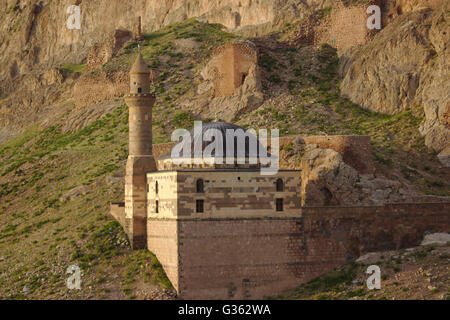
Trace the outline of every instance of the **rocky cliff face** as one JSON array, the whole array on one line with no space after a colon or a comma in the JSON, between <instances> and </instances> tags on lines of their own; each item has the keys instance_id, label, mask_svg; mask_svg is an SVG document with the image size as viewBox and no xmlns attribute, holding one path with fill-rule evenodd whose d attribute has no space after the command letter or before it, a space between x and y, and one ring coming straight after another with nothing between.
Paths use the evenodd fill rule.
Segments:
<instances>
[{"instance_id":1,"label":"rocky cliff face","mask_svg":"<svg viewBox=\"0 0 450 320\"><path fill-rule=\"evenodd\" d=\"M12 0L5 0L0 2L0 138L1 142L13 136L22 128L33 122L48 117L41 112L57 101L69 88L62 84L63 76L58 70L60 66L70 63L85 63L90 53L101 53L97 60L104 63L104 55L108 59L117 48L105 48L104 44L116 34L136 33L139 16L141 18L143 32L148 32L176 22L180 22L192 17L211 23L221 23L233 31L250 34L257 34L269 31L278 26L303 16L310 9L318 9L332 4L332 0L257 0L201 0L197 1L183 0L170 0L160 1L154 0L112 1L92 0L88 1ZM69 30L65 24L70 16L67 12L68 6L77 4L81 9L81 30ZM91 55L89 62L93 60Z\"/></svg>"},{"instance_id":2,"label":"rocky cliff face","mask_svg":"<svg viewBox=\"0 0 450 320\"><path fill-rule=\"evenodd\" d=\"M212 23L220 23L233 30L240 31L254 29L254 34L261 26L265 30L300 17L308 8L320 8L333 2L329 0L303 1L297 0L262 0L258 1L246 0L202 0L198 1L176 0L156 1L158 0L110 1L69 1L5 0L0 5L0 10L3 16L0 22L0 35L1 41L0 54L7 59L2 59L1 78L4 79L8 72L13 76L27 71L37 64L57 65L68 61L79 62L85 59L90 48L95 44L102 41L119 29L134 31L138 22L137 18L141 15L143 31L148 32L176 22L180 22L192 17ZM70 30L65 26L68 18L67 8L75 2L81 9L81 30Z\"/></svg>"},{"instance_id":3,"label":"rocky cliff face","mask_svg":"<svg viewBox=\"0 0 450 320\"><path fill-rule=\"evenodd\" d=\"M348 20L356 21L343 13L354 10L337 10L337 0L199 0L195 1L179 0L87 1L5 0L0 3L0 116L0 141L4 141L29 124L48 117L58 103L67 106L66 99L83 88L83 83L76 85L76 78L65 82L65 75L58 69L63 65L73 63L87 63L98 68L119 51L124 42L136 35L138 17L141 17L143 31L147 32L194 17L202 21L222 24L234 32L249 35L261 35L291 22L306 18L315 10L333 7L330 22L318 41L338 41L334 44L340 48L338 39L342 34L353 35L342 40L341 60L342 92L354 102L369 110L383 113L394 114L418 105L422 106L426 119L420 129L426 140L426 145L442 153L441 158L448 162L450 129L448 46L450 34L448 8L448 1L438 0L380 0L383 4L383 30L367 43L357 36ZM81 30L70 30L65 26L68 18L67 8L75 3L81 8ZM75 105L86 105L84 95L76 94ZM371 1L341 1L347 5L357 3L367 5ZM98 102L115 97L110 94L98 95ZM331 23L343 15L347 22L344 26L340 23ZM122 87L122 82L116 84L114 79L106 79L111 82L110 88Z\"/></svg>"},{"instance_id":4,"label":"rocky cliff face","mask_svg":"<svg viewBox=\"0 0 450 320\"><path fill-rule=\"evenodd\" d=\"M449 120L450 108L450 76L448 60L449 55L450 31L448 8L448 2L447 7L443 7L439 10L434 10L421 6L410 12L400 16L375 36L373 41L362 47L351 49L341 55L341 70L343 78L341 89L342 93L366 109L382 113L395 114L417 105L423 106L425 121L422 125L420 130L426 137L426 145L440 152L449 146L450 136L450 124Z\"/></svg>"}]
</instances>

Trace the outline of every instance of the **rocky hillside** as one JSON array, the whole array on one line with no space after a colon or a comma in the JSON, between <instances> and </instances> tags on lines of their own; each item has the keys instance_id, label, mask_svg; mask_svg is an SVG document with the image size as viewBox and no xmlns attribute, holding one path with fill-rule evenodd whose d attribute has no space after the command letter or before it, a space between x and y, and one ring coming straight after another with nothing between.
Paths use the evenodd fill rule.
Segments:
<instances>
[{"instance_id":1,"label":"rocky hillside","mask_svg":"<svg viewBox=\"0 0 450 320\"><path fill-rule=\"evenodd\" d=\"M235 0L219 1L198 1L194 2L185 0L152 1L142 0L131 3L122 1L70 1L6 0L0 2L0 142L6 141L32 123L46 119L55 113L65 111L65 103L71 94L67 82L63 80L73 64L85 64L88 59L89 52L99 46L104 49L105 39L111 39L114 44L116 33L136 35L138 15L142 17L142 27L144 32L155 30L172 23L183 21L191 17L198 17L204 21L219 22L234 30L243 28L271 30L273 26L281 24L285 20L291 20L302 14L308 6L301 1L290 0L278 1L239 1ZM74 3L81 7L82 22L80 30L70 30L65 26L68 18L67 8ZM320 6L328 1L313 1L312 7Z\"/></svg>"},{"instance_id":2,"label":"rocky hillside","mask_svg":"<svg viewBox=\"0 0 450 320\"><path fill-rule=\"evenodd\" d=\"M279 128L282 135L367 135L371 137L376 170L374 174L362 175L346 164L335 151L315 148L305 150L300 143L282 144L283 166L302 167L309 177L321 177L315 185L319 189L326 187L334 193L333 204L354 204L348 202L380 203L432 196L434 200L450 195L450 171L436 157L448 146L445 120L448 68L445 34L449 18L436 1L387 1L383 8L385 27L380 32L349 41L333 42L335 33L323 34L324 26L336 31L335 18L365 1L344 1L344 10L331 6L336 1L197 1L195 8L186 1L135 1L136 7L117 1L79 1L87 27L78 33L64 29L66 1L7 1L0 4L3 15L0 19L0 266L0 298L173 298L173 292L155 257L146 251L129 251L122 229L108 217L109 201L123 201L123 175L127 153L128 117L122 98L128 89L128 71L138 52L135 36L136 11L142 16L143 33L139 48L154 72L153 91L157 97L153 122L154 143L168 142L173 128L191 128L194 119L210 120L217 116L245 127ZM208 74L214 50L221 45L235 40L250 40L258 52L259 60L253 79L257 80L246 97L240 88L235 96L211 98ZM83 291L67 291L65 270L72 263L83 268ZM232 24L225 18L228 13L240 24ZM380 65L380 79L372 75ZM311 29L305 28L305 21L313 21ZM224 112L222 105L237 106ZM426 3L431 9L421 9Z\"/></svg>"},{"instance_id":3,"label":"rocky hillside","mask_svg":"<svg viewBox=\"0 0 450 320\"><path fill-rule=\"evenodd\" d=\"M448 9L435 11L425 8L420 9L402 15L393 21L369 43L363 47L348 51L343 53L341 58L343 62L341 71L343 79L340 87L343 95L347 96L354 102L369 110L389 114L395 114L420 105L425 115L425 120L421 125L420 130L426 137L425 143L429 147L441 152L449 146L450 136L450 76L448 58L450 54L450 27L449 23L450 15Z\"/></svg>"}]
</instances>

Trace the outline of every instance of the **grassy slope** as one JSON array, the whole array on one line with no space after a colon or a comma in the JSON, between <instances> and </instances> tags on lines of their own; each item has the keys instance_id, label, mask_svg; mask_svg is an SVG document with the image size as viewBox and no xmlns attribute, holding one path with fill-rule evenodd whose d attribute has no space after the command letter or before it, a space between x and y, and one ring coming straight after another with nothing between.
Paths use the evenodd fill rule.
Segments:
<instances>
[{"instance_id":1,"label":"grassy slope","mask_svg":"<svg viewBox=\"0 0 450 320\"><path fill-rule=\"evenodd\" d=\"M123 168L127 154L127 112L124 106L104 118L73 134L60 134L56 125L43 130L33 127L23 134L0 148L1 164L1 198L0 219L2 226L0 232L0 298L21 298L24 286L29 289L28 298L72 298L133 297L135 286L146 286L152 289L154 284L162 288L171 287L154 255L143 250L132 252L128 250L126 238L120 226L107 217L108 201L123 199L123 189L120 183L108 181L106 177ZM79 265L83 271L83 291L69 293L65 287L65 269L72 264ZM81 185L88 186L88 193L72 200L62 202L58 199L68 191Z\"/></svg>"},{"instance_id":2,"label":"grassy slope","mask_svg":"<svg viewBox=\"0 0 450 320\"><path fill-rule=\"evenodd\" d=\"M61 125L70 114L66 114L51 127L43 128L37 125L30 127L23 133L0 148L0 298L131 298L172 297L172 288L156 258L146 250L130 251L123 229L108 216L109 202L123 200L123 175L128 149L128 115L126 106L121 106L112 113L74 133L62 134L59 129ZM190 126L193 118L189 114L175 109L174 98L191 90L193 77L192 69L209 55L214 48L235 36L221 31L221 26L203 24L190 20L148 35L141 52L157 72L158 79L153 89L158 96L154 111L154 143L169 141L168 133L176 126ZM130 44L120 55L102 68L107 72L128 71L136 56L136 44ZM65 285L66 269L71 264L79 265L83 271L83 291L68 291ZM199 48L186 53L176 52L172 40L192 37L200 44ZM68 201L59 201L60 197L79 186L86 186L88 192ZM74 66L66 66L71 72ZM164 56L164 62L158 62Z\"/></svg>"},{"instance_id":3,"label":"grassy slope","mask_svg":"<svg viewBox=\"0 0 450 320\"><path fill-rule=\"evenodd\" d=\"M123 173L127 154L127 107L122 106L109 115L74 133L60 134L59 127L66 115L53 126L45 128L34 126L0 148L0 298L53 298L138 298L149 297L144 292L159 292L170 285L155 257L145 250L129 251L122 229L107 216L109 202L123 200L123 183L121 178L113 179ZM277 35L266 39L259 39L259 43L274 42L285 49L263 49L261 59L266 97L272 98L280 94L293 97L294 104L276 104L272 107L265 106L237 120L239 124L250 126L280 127L283 134L308 133L348 134L370 134L374 141L374 149L381 170L407 175L411 181L428 193L449 195L448 171L441 171L434 154L427 151L416 129L422 118L411 110L396 116L385 116L366 112L339 96L336 87L336 53L331 47L295 49L278 43ZM221 31L220 27L190 20L147 35L141 51L156 73L157 79L153 88L157 96L154 112L154 143L168 141L170 132L176 127L189 127L195 117L177 108L176 99L184 94L192 94L198 73L215 47L237 37ZM103 68L106 72L127 71L137 54L136 44L131 44ZM76 292L65 288L66 269L69 264L76 264L83 268L83 290ZM69 201L60 202L59 198L70 190L83 184L89 191ZM199 44L198 48L182 51L174 45L177 39L192 39Z\"/></svg>"}]
</instances>

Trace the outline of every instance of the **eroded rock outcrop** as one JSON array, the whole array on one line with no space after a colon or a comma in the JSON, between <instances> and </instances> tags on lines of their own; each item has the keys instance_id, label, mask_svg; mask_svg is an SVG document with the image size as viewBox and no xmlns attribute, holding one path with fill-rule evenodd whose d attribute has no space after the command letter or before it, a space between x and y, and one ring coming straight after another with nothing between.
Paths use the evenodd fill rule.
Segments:
<instances>
[{"instance_id":1,"label":"eroded rock outcrop","mask_svg":"<svg viewBox=\"0 0 450 320\"><path fill-rule=\"evenodd\" d=\"M331 149L325 149L317 148L317 145L306 145L301 162L302 178L302 187L301 191L302 199L302 205L309 206L335 206L368 205L381 205L387 203L407 202L413 200L413 195L410 190L406 190L400 182L387 179L383 177L378 177L373 174L361 174L349 165L345 163L341 154Z\"/></svg>"},{"instance_id":2,"label":"eroded rock outcrop","mask_svg":"<svg viewBox=\"0 0 450 320\"><path fill-rule=\"evenodd\" d=\"M450 75L448 62L450 37L450 27L447 22L449 18L444 8L434 11L420 6L415 11L402 15L377 34L373 41L364 46L357 49L350 50L342 55L341 62L341 72L343 79L341 86L342 93L363 107L373 111L390 114L394 114L417 105L422 105L425 112L425 120L420 129L425 138L426 145L440 152L450 145L450 126L448 120L450 112Z\"/></svg>"}]
</instances>

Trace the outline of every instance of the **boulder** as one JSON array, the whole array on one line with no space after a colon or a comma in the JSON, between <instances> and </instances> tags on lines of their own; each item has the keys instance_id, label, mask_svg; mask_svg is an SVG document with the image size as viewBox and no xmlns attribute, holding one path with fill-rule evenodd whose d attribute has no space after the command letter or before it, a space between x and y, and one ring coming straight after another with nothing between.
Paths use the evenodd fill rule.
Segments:
<instances>
[{"instance_id":1,"label":"boulder","mask_svg":"<svg viewBox=\"0 0 450 320\"><path fill-rule=\"evenodd\" d=\"M59 201L63 202L70 201L83 195L85 195L91 191L91 188L87 186L81 186L74 188L69 191L59 198Z\"/></svg>"},{"instance_id":2,"label":"boulder","mask_svg":"<svg viewBox=\"0 0 450 320\"><path fill-rule=\"evenodd\" d=\"M303 206L349 206L372 205L383 205L388 203L411 202L416 193L402 186L400 182L388 179L382 176L376 176L373 174L360 174L356 169L345 163L341 154L333 150L317 148L317 145L306 145L304 154L301 160L302 180L301 194Z\"/></svg>"},{"instance_id":3,"label":"boulder","mask_svg":"<svg viewBox=\"0 0 450 320\"><path fill-rule=\"evenodd\" d=\"M434 244L445 244L450 243L450 234L448 233L432 233L434 234L430 234L426 235L420 245L423 246Z\"/></svg>"}]
</instances>

